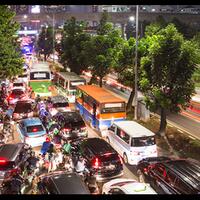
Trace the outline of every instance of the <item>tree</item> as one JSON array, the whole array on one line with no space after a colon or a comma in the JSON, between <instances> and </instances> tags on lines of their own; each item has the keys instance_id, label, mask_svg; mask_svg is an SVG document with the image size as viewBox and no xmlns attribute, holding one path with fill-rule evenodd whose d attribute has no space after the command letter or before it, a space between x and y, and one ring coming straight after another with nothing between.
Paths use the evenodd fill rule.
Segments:
<instances>
[{"instance_id":1,"label":"tree","mask_svg":"<svg viewBox=\"0 0 200 200\"><path fill-rule=\"evenodd\" d=\"M182 22L178 19L175 17L171 20L171 23L175 24L176 27L179 32L183 34L183 35L186 39L190 39L194 37L193 36L197 33L197 29L193 26Z\"/></svg>"},{"instance_id":2,"label":"tree","mask_svg":"<svg viewBox=\"0 0 200 200\"><path fill-rule=\"evenodd\" d=\"M100 35L93 36L90 41L86 42L84 45L84 54L87 58L92 74L92 76L91 80L93 80L98 77L99 77L99 86L102 87L102 83L103 79L110 71L114 65L115 61L116 63L116 58L120 48L123 40L120 36L120 31L116 30L110 23L102 25L107 27L104 30L104 27L99 27L99 30L103 30L105 31L99 32ZM107 34L103 35L102 34L104 33L103 32Z\"/></svg>"},{"instance_id":3,"label":"tree","mask_svg":"<svg viewBox=\"0 0 200 200\"><path fill-rule=\"evenodd\" d=\"M23 60L20 55L19 46L16 39L16 35L17 31L20 27L18 23L13 20L15 13L10 11L6 5L0 5L0 56L0 78L11 78L17 75L22 73Z\"/></svg>"},{"instance_id":4,"label":"tree","mask_svg":"<svg viewBox=\"0 0 200 200\"><path fill-rule=\"evenodd\" d=\"M46 29L46 27L42 27L42 29L39 35L39 38L37 44L39 55L39 57L42 53L44 56L44 60L46 61L48 56L53 53L53 39L56 40L53 37L53 28L50 26L49 25Z\"/></svg>"},{"instance_id":5,"label":"tree","mask_svg":"<svg viewBox=\"0 0 200 200\"><path fill-rule=\"evenodd\" d=\"M62 38L61 43L62 51L61 58L61 62L64 66L65 68L68 67L74 72L78 74L80 74L83 70L87 68L87 60L84 59L82 54L83 46L84 43L90 40L90 35L84 32L85 27L86 29L86 25L84 22L80 21L76 21L76 17L72 17L70 20L66 21L65 25L64 26Z\"/></svg>"},{"instance_id":6,"label":"tree","mask_svg":"<svg viewBox=\"0 0 200 200\"><path fill-rule=\"evenodd\" d=\"M140 83L140 86L146 99L145 100L147 104L151 111L155 111L159 109L161 114L160 128L159 129L158 134L165 135L165 132L167 123L166 121L167 111L175 112L179 112L181 107L185 108L188 104L194 91L194 83L192 80L192 75L195 69L195 67L200 60L199 57L199 51L196 45L192 42L184 39L182 34L179 33L176 28L173 24L169 24L167 27L162 29L154 34L146 35L146 46L147 54L142 57L141 61L142 71Z\"/></svg>"}]
</instances>

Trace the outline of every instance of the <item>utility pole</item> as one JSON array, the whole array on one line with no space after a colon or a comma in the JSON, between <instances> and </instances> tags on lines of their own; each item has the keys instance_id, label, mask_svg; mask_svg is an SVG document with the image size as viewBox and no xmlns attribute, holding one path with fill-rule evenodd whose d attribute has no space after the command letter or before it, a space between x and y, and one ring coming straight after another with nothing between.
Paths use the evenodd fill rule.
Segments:
<instances>
[{"instance_id":1,"label":"utility pole","mask_svg":"<svg viewBox=\"0 0 200 200\"><path fill-rule=\"evenodd\" d=\"M135 56L135 71L134 69L135 75L135 96L134 101L135 99L135 104L134 117L136 121L138 118L138 84L137 86L138 79L137 68L138 52L138 11L139 13L138 5L136 5L136 41Z\"/></svg>"},{"instance_id":2,"label":"utility pole","mask_svg":"<svg viewBox=\"0 0 200 200\"><path fill-rule=\"evenodd\" d=\"M55 21L54 17L55 17L53 12L53 63L56 61L54 60L55 54Z\"/></svg>"}]
</instances>

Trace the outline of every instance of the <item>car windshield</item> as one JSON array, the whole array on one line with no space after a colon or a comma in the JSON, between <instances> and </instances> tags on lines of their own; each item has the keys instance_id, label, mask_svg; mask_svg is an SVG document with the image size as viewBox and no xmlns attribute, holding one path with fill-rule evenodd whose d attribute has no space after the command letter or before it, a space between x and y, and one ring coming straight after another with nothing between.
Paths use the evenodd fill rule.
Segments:
<instances>
[{"instance_id":1,"label":"car windshield","mask_svg":"<svg viewBox=\"0 0 200 200\"><path fill-rule=\"evenodd\" d=\"M13 90L11 94L12 95L21 95L25 93L21 90Z\"/></svg>"},{"instance_id":2,"label":"car windshield","mask_svg":"<svg viewBox=\"0 0 200 200\"><path fill-rule=\"evenodd\" d=\"M53 103L53 107L55 108L64 107L68 107L69 106L68 102L65 102L61 103Z\"/></svg>"},{"instance_id":3,"label":"car windshield","mask_svg":"<svg viewBox=\"0 0 200 200\"><path fill-rule=\"evenodd\" d=\"M36 132L44 131L43 127L41 126L43 125L36 125L32 126L28 126L27 129L27 133L31 133Z\"/></svg>"},{"instance_id":4,"label":"car windshield","mask_svg":"<svg viewBox=\"0 0 200 200\"><path fill-rule=\"evenodd\" d=\"M23 83L13 83L13 86L16 87L23 87Z\"/></svg>"},{"instance_id":5,"label":"car windshield","mask_svg":"<svg viewBox=\"0 0 200 200\"><path fill-rule=\"evenodd\" d=\"M17 103L15 108L14 113L18 113L31 112L32 110L32 105L29 103Z\"/></svg>"},{"instance_id":6,"label":"car windshield","mask_svg":"<svg viewBox=\"0 0 200 200\"><path fill-rule=\"evenodd\" d=\"M132 138L131 141L131 146L138 147L144 146L148 146L155 145L156 144L155 137L153 136L148 136L150 137L146 137Z\"/></svg>"},{"instance_id":7,"label":"car windshield","mask_svg":"<svg viewBox=\"0 0 200 200\"><path fill-rule=\"evenodd\" d=\"M62 127L65 128L76 128L74 127L79 128L86 126L85 125L85 124L83 120L79 121L63 121L62 124L63 124Z\"/></svg>"}]
</instances>

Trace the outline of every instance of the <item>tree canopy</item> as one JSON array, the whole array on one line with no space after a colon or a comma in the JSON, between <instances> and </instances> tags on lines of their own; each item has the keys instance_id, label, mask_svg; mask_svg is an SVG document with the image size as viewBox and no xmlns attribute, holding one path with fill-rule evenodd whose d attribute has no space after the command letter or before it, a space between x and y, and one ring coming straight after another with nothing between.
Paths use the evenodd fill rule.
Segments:
<instances>
[{"instance_id":1,"label":"tree canopy","mask_svg":"<svg viewBox=\"0 0 200 200\"><path fill-rule=\"evenodd\" d=\"M161 121L159 133L165 133L166 125L166 111L176 112L180 112L180 106L185 107L187 106L191 98L191 96L194 92L194 83L191 78L193 73L195 69L196 64L199 63L199 52L197 46L192 42L184 39L183 35L178 32L176 28L173 24L169 24L168 26L155 32L154 34L151 33L147 34L145 39L147 44L146 48L147 52L146 56L143 56L141 60L142 71L140 83L141 88L146 98L147 105L150 109L154 111L160 108L161 114Z\"/></svg>"},{"instance_id":2,"label":"tree canopy","mask_svg":"<svg viewBox=\"0 0 200 200\"><path fill-rule=\"evenodd\" d=\"M86 27L86 23L77 21L73 16L70 20L66 21L64 27L62 36L61 47L62 48L61 61L65 68L68 67L74 72L78 74L80 74L83 70L87 68L88 63L84 56L82 52L84 43L90 40L90 35L84 32L84 30Z\"/></svg>"},{"instance_id":3,"label":"tree canopy","mask_svg":"<svg viewBox=\"0 0 200 200\"><path fill-rule=\"evenodd\" d=\"M20 27L18 23L13 20L13 19L15 15L14 13L10 11L6 5L0 5L0 56L0 78L11 78L17 75L22 73L23 59L21 58L19 49L20 49L18 45L19 45L16 41L16 35L19 28Z\"/></svg>"}]
</instances>

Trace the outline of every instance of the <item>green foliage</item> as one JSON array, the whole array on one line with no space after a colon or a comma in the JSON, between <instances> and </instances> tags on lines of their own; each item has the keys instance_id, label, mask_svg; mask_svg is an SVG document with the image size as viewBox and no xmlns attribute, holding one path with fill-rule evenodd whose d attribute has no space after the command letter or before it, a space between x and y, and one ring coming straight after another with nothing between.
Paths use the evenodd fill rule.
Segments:
<instances>
[{"instance_id":1,"label":"green foliage","mask_svg":"<svg viewBox=\"0 0 200 200\"><path fill-rule=\"evenodd\" d=\"M194 91L194 84L192 80L192 75L195 69L195 66L200 62L197 45L196 45L191 41L184 40L183 36L179 33L174 25L170 24L164 28L160 28L154 24L152 26L147 28L146 37L146 54L141 60L142 73L141 74L140 86L146 98L147 105L150 109L155 111L156 109L161 108L174 112L178 112L180 109L180 105L183 107L187 106L188 102L189 102ZM150 30L154 30L152 35L152 33Z\"/></svg>"},{"instance_id":2,"label":"green foliage","mask_svg":"<svg viewBox=\"0 0 200 200\"><path fill-rule=\"evenodd\" d=\"M89 65L93 76L94 77L100 77L100 87L102 84L102 80L105 75L107 75L115 64L118 54L119 50L122 46L123 39L120 37L120 33L119 31L114 29L114 27L110 25L112 24L106 22L106 20L103 14L103 19L102 19L99 27L98 28L98 35L92 37L91 40L84 43L84 48L83 52L82 52L88 62L88 67Z\"/></svg>"},{"instance_id":3,"label":"green foliage","mask_svg":"<svg viewBox=\"0 0 200 200\"><path fill-rule=\"evenodd\" d=\"M42 29L39 35L39 38L37 44L37 49L39 53L40 54L44 54L45 56L45 61L46 59L47 54L48 56L53 53L53 38L55 42L55 39L53 37L53 29L50 25L49 27L45 28L47 27L42 27Z\"/></svg>"},{"instance_id":4,"label":"green foliage","mask_svg":"<svg viewBox=\"0 0 200 200\"><path fill-rule=\"evenodd\" d=\"M85 69L88 67L88 61L85 56L85 54L83 51L84 44L90 41L90 35L84 32L86 25L83 21L79 22L73 17L71 19L65 22L62 38L61 45L62 50L61 51L61 62L64 66L65 68L68 67L74 72L78 74L79 74Z\"/></svg>"},{"instance_id":5,"label":"green foliage","mask_svg":"<svg viewBox=\"0 0 200 200\"><path fill-rule=\"evenodd\" d=\"M0 78L11 78L17 75L22 73L23 60L20 56L19 45L16 41L16 33L19 28L19 24L13 20L15 14L9 10L7 6L5 5L0 5L0 56Z\"/></svg>"}]
</instances>

